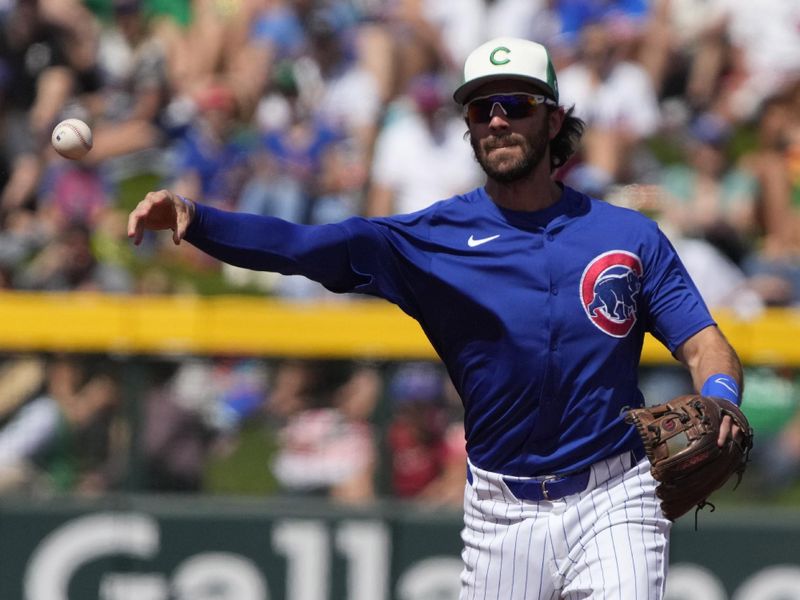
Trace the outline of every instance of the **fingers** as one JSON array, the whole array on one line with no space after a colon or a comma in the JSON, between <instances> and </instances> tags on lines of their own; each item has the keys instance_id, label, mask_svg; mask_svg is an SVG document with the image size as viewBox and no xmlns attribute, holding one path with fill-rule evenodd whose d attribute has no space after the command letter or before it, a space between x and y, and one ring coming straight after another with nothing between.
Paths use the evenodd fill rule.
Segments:
<instances>
[{"instance_id":1,"label":"fingers","mask_svg":"<svg viewBox=\"0 0 800 600\"><path fill-rule=\"evenodd\" d=\"M130 214L128 221L128 237L132 239L135 245L140 245L146 230L154 230L171 229L173 233L173 241L177 246L184 237L194 212L194 204L166 190L148 193Z\"/></svg>"},{"instance_id":2,"label":"fingers","mask_svg":"<svg viewBox=\"0 0 800 600\"><path fill-rule=\"evenodd\" d=\"M146 195L144 200L141 201L131 213L128 220L128 237L133 239L134 245L139 245L142 240L144 232L146 228L153 228L155 208L163 196L163 192L151 192Z\"/></svg>"},{"instance_id":3,"label":"fingers","mask_svg":"<svg viewBox=\"0 0 800 600\"><path fill-rule=\"evenodd\" d=\"M146 208L143 208L144 201L141 201L130 215L129 214L127 233L128 237L132 239L134 244L138 246L142 241L144 230L144 218L146 214Z\"/></svg>"},{"instance_id":4,"label":"fingers","mask_svg":"<svg viewBox=\"0 0 800 600\"><path fill-rule=\"evenodd\" d=\"M720 447L724 446L727 441L728 437L730 433L731 425L731 420L729 416L725 416L721 422L719 434L717 442L718 446Z\"/></svg>"},{"instance_id":5,"label":"fingers","mask_svg":"<svg viewBox=\"0 0 800 600\"><path fill-rule=\"evenodd\" d=\"M737 440L742 437L742 432L739 426L734 424L730 416L724 416L720 426L720 429L717 443L719 447L723 447L730 438Z\"/></svg>"}]
</instances>

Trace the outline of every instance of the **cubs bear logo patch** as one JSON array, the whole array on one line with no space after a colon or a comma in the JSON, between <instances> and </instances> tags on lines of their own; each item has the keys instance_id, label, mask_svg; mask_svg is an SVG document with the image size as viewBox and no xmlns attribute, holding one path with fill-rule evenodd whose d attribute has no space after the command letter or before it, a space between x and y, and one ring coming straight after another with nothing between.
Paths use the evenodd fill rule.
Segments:
<instances>
[{"instance_id":1,"label":"cubs bear logo patch","mask_svg":"<svg viewBox=\"0 0 800 600\"><path fill-rule=\"evenodd\" d=\"M635 254L622 250L612 250L595 257L586 267L580 280L580 298L587 315L594 325L610 336L621 338L626 337L632 329L637 320L637 301L641 288L641 278L643 271L641 260Z\"/></svg>"}]
</instances>

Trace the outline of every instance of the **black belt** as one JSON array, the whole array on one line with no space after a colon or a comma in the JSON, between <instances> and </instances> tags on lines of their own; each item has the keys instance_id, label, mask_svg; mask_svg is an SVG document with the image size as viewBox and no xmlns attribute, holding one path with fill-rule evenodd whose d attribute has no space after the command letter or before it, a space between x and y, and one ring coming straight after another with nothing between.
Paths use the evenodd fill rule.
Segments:
<instances>
[{"instance_id":1,"label":"black belt","mask_svg":"<svg viewBox=\"0 0 800 600\"><path fill-rule=\"evenodd\" d=\"M588 484L590 476L590 467L580 471L563 475L554 475L520 480L520 479L503 478L504 482L515 497L520 500L537 501L545 500L550 501L557 500L569 495L579 493L585 490ZM630 452L634 464L638 463L645 455L643 447L638 447Z\"/></svg>"}]
</instances>

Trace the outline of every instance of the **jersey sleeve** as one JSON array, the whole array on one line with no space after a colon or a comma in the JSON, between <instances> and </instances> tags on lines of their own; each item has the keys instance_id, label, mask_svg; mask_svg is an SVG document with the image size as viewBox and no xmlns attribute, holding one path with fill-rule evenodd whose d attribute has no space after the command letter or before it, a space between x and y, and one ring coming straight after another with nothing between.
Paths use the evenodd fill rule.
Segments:
<instances>
[{"instance_id":1,"label":"jersey sleeve","mask_svg":"<svg viewBox=\"0 0 800 600\"><path fill-rule=\"evenodd\" d=\"M643 292L648 308L648 330L672 352L691 336L702 329L715 323L702 297L672 245L663 233L654 226L655 232L645 264L645 276L643 280Z\"/></svg>"},{"instance_id":2,"label":"jersey sleeve","mask_svg":"<svg viewBox=\"0 0 800 600\"><path fill-rule=\"evenodd\" d=\"M211 256L229 264L249 269L276 272L286 275L301 275L320 283L333 292L340 293L354 292L376 296L392 301L413 317L416 313L412 304L410 289L403 283L408 279L401 271L400 263L380 225L371 220L360 218L352 218L340 223L320 225L299 225L278 218L225 211L198 204L195 216L186 234L186 240Z\"/></svg>"},{"instance_id":3,"label":"jersey sleeve","mask_svg":"<svg viewBox=\"0 0 800 600\"><path fill-rule=\"evenodd\" d=\"M278 218L225 211L197 203L195 216L186 233L186 240L211 256L229 264L253 270L270 271L288 275L302 275L320 283L332 291L340 293L351 291L361 283L363 278L350 267L347 233L340 225L332 224L311 226L292 223Z\"/></svg>"},{"instance_id":4,"label":"jersey sleeve","mask_svg":"<svg viewBox=\"0 0 800 600\"><path fill-rule=\"evenodd\" d=\"M415 297L419 289L424 289L420 274L425 271L429 259L413 245L404 244L396 235L389 223L402 226L404 219L414 219L413 215L400 215L400 216L378 219L351 218L341 223L348 233L351 267L362 279L354 291L384 298L396 304L412 317L419 318L419 311Z\"/></svg>"}]
</instances>

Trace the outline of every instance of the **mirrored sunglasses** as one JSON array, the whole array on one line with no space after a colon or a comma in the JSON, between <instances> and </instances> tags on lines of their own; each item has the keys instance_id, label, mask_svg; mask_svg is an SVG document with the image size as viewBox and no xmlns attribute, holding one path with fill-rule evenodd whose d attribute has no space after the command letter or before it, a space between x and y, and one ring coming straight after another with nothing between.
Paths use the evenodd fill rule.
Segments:
<instances>
[{"instance_id":1,"label":"mirrored sunglasses","mask_svg":"<svg viewBox=\"0 0 800 600\"><path fill-rule=\"evenodd\" d=\"M545 104L556 106L555 101L543 95L539 95L523 93L504 94L479 97L472 100L465 106L465 114L473 123L485 123L490 122L495 106L499 106L504 116L510 119L520 119L532 115L538 105Z\"/></svg>"}]
</instances>

